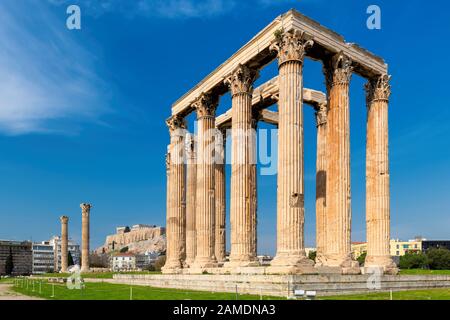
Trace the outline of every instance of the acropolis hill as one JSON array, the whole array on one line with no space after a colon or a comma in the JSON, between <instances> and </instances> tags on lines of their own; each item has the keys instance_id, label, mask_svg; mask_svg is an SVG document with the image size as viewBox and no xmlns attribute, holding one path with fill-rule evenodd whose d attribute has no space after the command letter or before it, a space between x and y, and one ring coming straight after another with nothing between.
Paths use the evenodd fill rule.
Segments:
<instances>
[{"instance_id":1,"label":"acropolis hill","mask_svg":"<svg viewBox=\"0 0 450 320\"><path fill-rule=\"evenodd\" d=\"M131 229L129 226L116 227L116 234L110 235L107 236L104 245L96 250L97 253L108 253L114 251L118 251L127 246L128 250L137 253L143 253L150 251L162 252L166 250L165 227L153 226L142 224L132 225Z\"/></svg>"}]
</instances>

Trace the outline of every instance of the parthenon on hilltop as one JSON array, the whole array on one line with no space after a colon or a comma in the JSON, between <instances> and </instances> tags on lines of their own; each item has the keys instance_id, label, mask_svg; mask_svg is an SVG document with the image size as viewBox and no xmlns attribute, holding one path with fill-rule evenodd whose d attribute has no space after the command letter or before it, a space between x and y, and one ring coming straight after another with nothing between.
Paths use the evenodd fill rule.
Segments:
<instances>
[{"instance_id":1,"label":"parthenon on hilltop","mask_svg":"<svg viewBox=\"0 0 450 320\"><path fill-rule=\"evenodd\" d=\"M395 275L397 269L390 256L390 207L388 141L388 103L390 91L388 68L382 59L354 44L345 42L341 36L293 9L277 18L191 90L173 104L171 117L167 121L171 137L166 158L167 170L167 260L162 272L170 274L180 273L193 274L205 272L219 274L304 274L327 273L357 274L370 268ZM349 85L353 72L366 78L367 116L366 175L366 215L368 251L363 270L351 257L351 222ZM277 212L277 253L269 266L259 266L256 249L257 238L256 233L257 209L255 143L254 133L260 120L278 126ZM317 138L316 181L316 235L317 257L315 262L306 258L304 244L304 168L303 103L312 106L316 113ZM229 259L225 257L226 196L225 191L224 144L227 137L225 128L231 132L231 179L230 212L231 247ZM303 64L305 58L322 61L327 93L303 88ZM278 59L278 76L256 88L252 85L258 77L259 70ZM222 115L216 115L219 97L231 92L232 108ZM187 131L185 118L194 111L197 115L197 137ZM277 112L266 109L275 104L279 107Z\"/></svg>"}]
</instances>

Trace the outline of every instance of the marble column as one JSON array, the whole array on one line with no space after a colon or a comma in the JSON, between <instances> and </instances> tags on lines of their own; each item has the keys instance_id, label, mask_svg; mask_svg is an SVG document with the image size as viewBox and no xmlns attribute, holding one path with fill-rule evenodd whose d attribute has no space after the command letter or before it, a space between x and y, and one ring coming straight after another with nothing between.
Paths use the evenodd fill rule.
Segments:
<instances>
[{"instance_id":1,"label":"marble column","mask_svg":"<svg viewBox=\"0 0 450 320\"><path fill-rule=\"evenodd\" d=\"M342 53L338 53L324 64L329 103L328 108L327 139L328 153L326 185L327 203L327 217L326 226L327 230L326 255L326 266L342 268L344 273L359 272L357 261L352 261L351 254L351 200L350 177L350 130L349 107L349 86L353 69L351 60Z\"/></svg>"},{"instance_id":2,"label":"marble column","mask_svg":"<svg viewBox=\"0 0 450 320\"><path fill-rule=\"evenodd\" d=\"M89 266L89 254L90 246L89 248L90 236L90 210L93 205L84 203L80 205L82 212L82 241L81 264L81 272L89 272L90 267Z\"/></svg>"},{"instance_id":3,"label":"marble column","mask_svg":"<svg viewBox=\"0 0 450 320\"><path fill-rule=\"evenodd\" d=\"M202 269L217 266L217 260L215 256L215 168L214 162L215 136L215 115L218 102L218 98L208 94L202 94L194 103L193 105L197 112L198 125L197 162L197 179L196 202L196 255L192 269Z\"/></svg>"},{"instance_id":4,"label":"marble column","mask_svg":"<svg viewBox=\"0 0 450 320\"><path fill-rule=\"evenodd\" d=\"M197 161L195 141L195 136L192 134L188 134L186 140L186 161L187 165L186 182L186 264L189 266L193 264L196 254L196 229L195 225L196 217L196 199L197 177Z\"/></svg>"},{"instance_id":5,"label":"marble column","mask_svg":"<svg viewBox=\"0 0 450 320\"><path fill-rule=\"evenodd\" d=\"M279 114L278 135L278 170L277 193L277 253L271 264L270 272L289 273L306 273L313 272L313 262L306 257L304 247L304 144L303 121L303 61L307 49L313 45L313 41L307 38L303 32L297 30L281 34L271 48L278 52L279 74L279 95L278 110Z\"/></svg>"},{"instance_id":6,"label":"marble column","mask_svg":"<svg viewBox=\"0 0 450 320\"><path fill-rule=\"evenodd\" d=\"M327 170L326 166L327 154L327 143L326 139L327 125L327 116L328 108L326 102L316 108L317 143L316 158L316 251L316 265L321 266L323 262L327 240L326 225L326 182Z\"/></svg>"},{"instance_id":7,"label":"marble column","mask_svg":"<svg viewBox=\"0 0 450 320\"><path fill-rule=\"evenodd\" d=\"M225 166L225 156L226 134L226 129L217 129L216 133L215 142L215 199L216 203L215 210L215 254L218 262L221 263L225 261L226 251L226 231L225 227L226 223L226 189Z\"/></svg>"},{"instance_id":8,"label":"marble column","mask_svg":"<svg viewBox=\"0 0 450 320\"><path fill-rule=\"evenodd\" d=\"M367 242L367 256L365 262L365 269L376 268L380 268L383 272L391 274L396 274L398 270L390 255L390 186L389 161L388 152L389 148L388 141L388 101L391 92L389 82L390 76L386 75L382 75L369 81L366 85L367 101L367 109L368 113L367 117L366 162L366 220Z\"/></svg>"},{"instance_id":9,"label":"marble column","mask_svg":"<svg viewBox=\"0 0 450 320\"><path fill-rule=\"evenodd\" d=\"M68 222L69 218L66 216L62 216L60 217L61 225L61 272L65 274L68 270Z\"/></svg>"},{"instance_id":10,"label":"marble column","mask_svg":"<svg viewBox=\"0 0 450 320\"><path fill-rule=\"evenodd\" d=\"M185 176L185 124L184 119L178 116L173 116L166 121L170 134L170 149L169 153L170 157L169 167L168 204L168 208L166 220L166 235L167 239L166 262L162 270L163 273L176 273L180 272L185 260L186 225Z\"/></svg>"},{"instance_id":11,"label":"marble column","mask_svg":"<svg viewBox=\"0 0 450 320\"><path fill-rule=\"evenodd\" d=\"M255 266L259 265L256 254L256 195L254 191L256 187L256 178L254 172L254 167L256 163L256 139L255 132L252 127L253 116L252 111L252 104L253 84L258 75L257 71L250 68L244 65L238 65L232 73L224 82L230 87L232 98L232 163L230 208L231 246L229 261L225 266L232 267L238 267Z\"/></svg>"}]
</instances>

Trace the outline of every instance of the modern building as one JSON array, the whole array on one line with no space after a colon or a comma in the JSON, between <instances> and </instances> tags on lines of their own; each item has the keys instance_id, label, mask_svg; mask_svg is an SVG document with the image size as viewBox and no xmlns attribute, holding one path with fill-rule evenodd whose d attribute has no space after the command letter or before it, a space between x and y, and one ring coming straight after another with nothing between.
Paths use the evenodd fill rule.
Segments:
<instances>
[{"instance_id":1,"label":"modern building","mask_svg":"<svg viewBox=\"0 0 450 320\"><path fill-rule=\"evenodd\" d=\"M41 274L50 272L54 272L55 268L54 259L54 246L48 241L44 241L40 243L34 243L32 247L32 255L33 259L32 266L32 274Z\"/></svg>"},{"instance_id":2,"label":"modern building","mask_svg":"<svg viewBox=\"0 0 450 320\"><path fill-rule=\"evenodd\" d=\"M135 254L131 253L118 253L112 256L112 265L111 267L114 272L126 271L131 271L136 269L136 258Z\"/></svg>"},{"instance_id":3,"label":"modern building","mask_svg":"<svg viewBox=\"0 0 450 320\"><path fill-rule=\"evenodd\" d=\"M0 241L0 275L6 275L6 263L9 256L13 257L12 258L13 266L12 275L28 275L32 273L32 243L28 241L1 240Z\"/></svg>"},{"instance_id":4,"label":"modern building","mask_svg":"<svg viewBox=\"0 0 450 320\"><path fill-rule=\"evenodd\" d=\"M54 270L58 272L61 268L61 240L60 236L54 236L53 238L49 240L49 245L50 243L53 247L55 260L54 258ZM80 245L69 239L68 244L68 251L71 255L74 263L76 265L81 265L81 261L80 257L81 257Z\"/></svg>"},{"instance_id":5,"label":"modern building","mask_svg":"<svg viewBox=\"0 0 450 320\"><path fill-rule=\"evenodd\" d=\"M422 244L424 240L420 239L409 240L407 241L402 241L398 239L390 239L390 255L393 257L399 257L405 255L406 252L418 252L422 251ZM352 252L353 258L357 258L364 253L367 252L367 242L352 242L351 248Z\"/></svg>"},{"instance_id":6,"label":"modern building","mask_svg":"<svg viewBox=\"0 0 450 320\"><path fill-rule=\"evenodd\" d=\"M422 249L425 253L428 249L437 248L444 248L450 250L450 240L423 240L422 243Z\"/></svg>"}]
</instances>

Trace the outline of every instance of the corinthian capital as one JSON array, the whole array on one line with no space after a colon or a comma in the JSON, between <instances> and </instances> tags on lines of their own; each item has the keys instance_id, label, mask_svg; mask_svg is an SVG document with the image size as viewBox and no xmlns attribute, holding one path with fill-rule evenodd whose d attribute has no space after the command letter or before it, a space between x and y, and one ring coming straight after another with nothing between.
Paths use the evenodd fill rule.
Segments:
<instances>
[{"instance_id":1,"label":"corinthian capital","mask_svg":"<svg viewBox=\"0 0 450 320\"><path fill-rule=\"evenodd\" d=\"M366 92L366 96L367 104L376 101L388 101L391 93L391 87L389 83L391 76L386 74L384 74L374 79L370 79L365 86Z\"/></svg>"},{"instance_id":2,"label":"corinthian capital","mask_svg":"<svg viewBox=\"0 0 450 320\"><path fill-rule=\"evenodd\" d=\"M177 115L175 115L166 120L166 123L168 127L171 134L178 130L182 129L186 129L186 125L185 120L181 117Z\"/></svg>"},{"instance_id":3,"label":"corinthian capital","mask_svg":"<svg viewBox=\"0 0 450 320\"><path fill-rule=\"evenodd\" d=\"M216 110L218 105L218 99L217 97L210 94L203 93L193 102L193 106L196 110L198 119L200 119L206 117L215 117Z\"/></svg>"},{"instance_id":4,"label":"corinthian capital","mask_svg":"<svg viewBox=\"0 0 450 320\"><path fill-rule=\"evenodd\" d=\"M61 223L66 224L68 223L69 218L66 216L61 216L60 219Z\"/></svg>"},{"instance_id":5,"label":"corinthian capital","mask_svg":"<svg viewBox=\"0 0 450 320\"><path fill-rule=\"evenodd\" d=\"M314 42L311 38L306 35L304 31L296 30L292 30L288 32L279 31L275 34L276 38L275 42L270 46L270 50L278 52L279 66L289 61L298 61L302 62L304 58L307 49L312 46Z\"/></svg>"},{"instance_id":6,"label":"corinthian capital","mask_svg":"<svg viewBox=\"0 0 450 320\"><path fill-rule=\"evenodd\" d=\"M259 75L257 71L244 65L239 64L229 76L224 80L225 84L229 86L230 90L231 90L232 96L239 94L247 94L252 95L253 91L253 84L256 79Z\"/></svg>"},{"instance_id":7,"label":"corinthian capital","mask_svg":"<svg viewBox=\"0 0 450 320\"><path fill-rule=\"evenodd\" d=\"M328 107L326 103L321 103L316 109L315 115L316 119L316 123L317 127L318 127L327 123L327 117Z\"/></svg>"},{"instance_id":8,"label":"corinthian capital","mask_svg":"<svg viewBox=\"0 0 450 320\"><path fill-rule=\"evenodd\" d=\"M83 203L81 204L80 205L80 206L82 210L82 215L84 216L88 216L90 212L90 210L92 206L91 204Z\"/></svg>"},{"instance_id":9,"label":"corinthian capital","mask_svg":"<svg viewBox=\"0 0 450 320\"><path fill-rule=\"evenodd\" d=\"M352 60L347 56L341 52L333 56L328 62L324 63L324 72L326 79L327 86L328 88L335 85L344 84L349 84L353 71Z\"/></svg>"}]
</instances>

